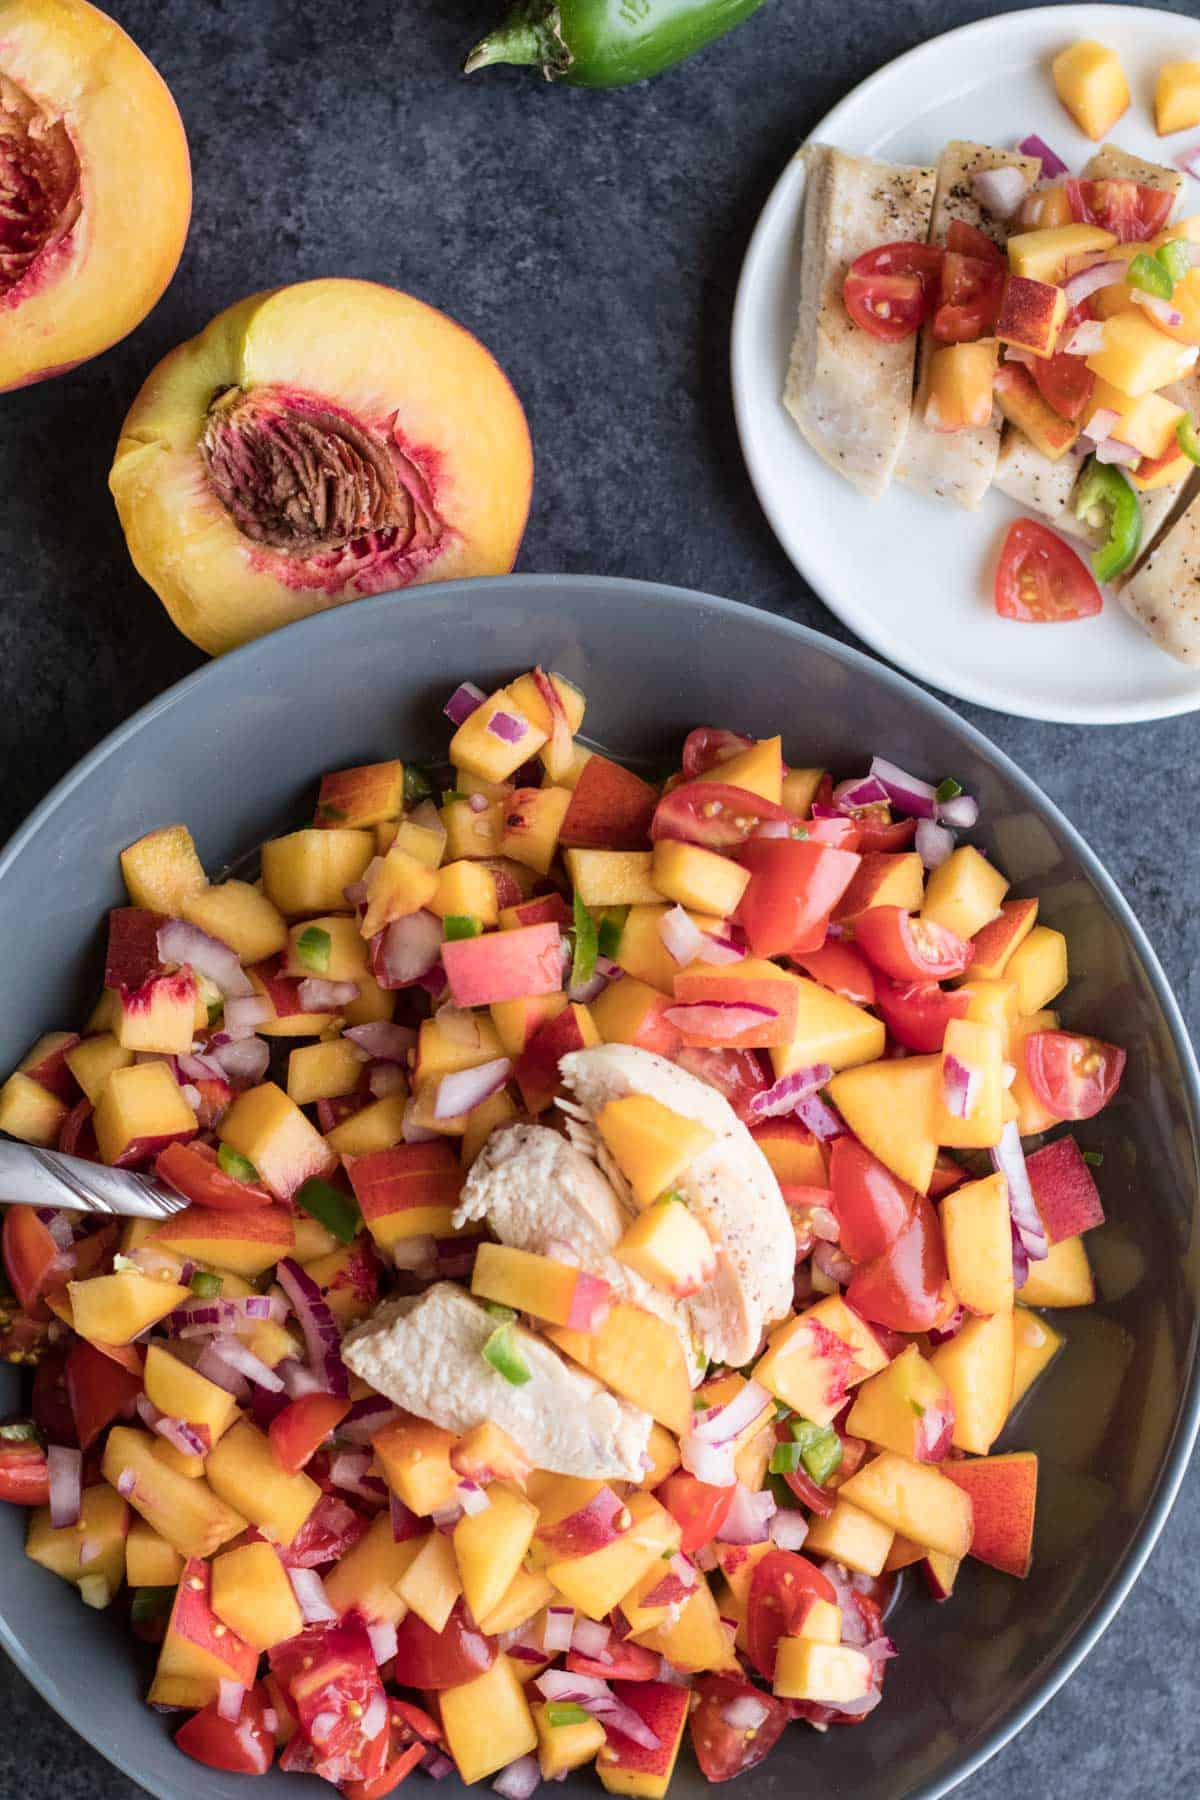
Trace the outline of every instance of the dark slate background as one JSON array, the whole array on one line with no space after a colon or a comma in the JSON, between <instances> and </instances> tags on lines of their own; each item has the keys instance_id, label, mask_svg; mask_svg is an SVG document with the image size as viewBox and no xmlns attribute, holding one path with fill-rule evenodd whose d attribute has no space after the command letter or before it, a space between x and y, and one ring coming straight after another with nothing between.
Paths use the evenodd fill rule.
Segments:
<instances>
[{"instance_id":1,"label":"dark slate background","mask_svg":"<svg viewBox=\"0 0 1200 1800\"><path fill-rule=\"evenodd\" d=\"M151 56L173 89L188 128L196 180L192 231L178 277L150 319L121 346L70 376L0 401L0 838L106 732L202 659L174 630L129 563L104 481L121 420L143 377L160 356L249 290L328 273L374 278L409 288L480 334L510 373L529 413L537 452L537 489L519 568L656 577L734 597L846 636L784 559L762 519L739 458L729 392L726 349L736 273L755 217L786 157L830 105L874 67L940 31L997 10L956 0L773 0L722 44L644 87L603 95L547 86L526 70L460 78L458 60L493 17L485 0L110 0L109 8ZM961 1790L971 1800L1091 1800L1101 1785L1129 1797L1196 1792L1200 1770L1193 1631L1200 1601L1200 1485L1193 1476L1134 1595L1083 1669L1014 1743ZM964 706L960 710L1027 768L1092 841L1148 927L1193 1028L1200 1022L1200 942L1193 719L1120 729L1043 726ZM9 1665L0 1666L0 1795L39 1800L132 1800L138 1791L71 1734Z\"/></svg>"}]
</instances>

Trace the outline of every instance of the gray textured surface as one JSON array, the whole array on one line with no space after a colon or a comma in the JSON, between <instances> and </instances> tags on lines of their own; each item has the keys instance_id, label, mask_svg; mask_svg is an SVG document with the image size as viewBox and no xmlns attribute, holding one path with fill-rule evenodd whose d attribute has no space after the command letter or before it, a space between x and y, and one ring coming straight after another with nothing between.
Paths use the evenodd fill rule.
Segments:
<instances>
[{"instance_id":1,"label":"gray textured surface","mask_svg":"<svg viewBox=\"0 0 1200 1800\"><path fill-rule=\"evenodd\" d=\"M539 460L533 512L519 567L656 577L731 595L845 636L783 559L758 512L736 449L726 370L729 315L739 261L754 218L785 156L827 107L876 65L938 31L999 8L874 0L775 0L724 44L644 88L604 96L550 88L515 70L463 81L456 60L491 15L483 1L375 0L113 0L110 6L171 82L189 130L196 182L194 224L179 276L154 314L124 345L65 379L0 401L0 563L1 839L58 776L113 725L199 661L131 571L103 483L123 411L155 359L246 290L333 272L390 280L447 309L484 338L511 374L529 410ZM1028 1796L1089 1800L1100 1783L1145 1798L1200 1787L1200 1733L1190 1648L1200 1596L1200 1484L1193 1476L1135 1594L1086 1666L1016 1742L961 1791L973 1800ZM1200 1021L1200 869L1191 774L1195 721L1087 732L962 709L1041 782L1106 860L1151 933L1194 1033ZM0 1668L0 1793L35 1800L131 1800L137 1791L73 1737L7 1664Z\"/></svg>"}]
</instances>

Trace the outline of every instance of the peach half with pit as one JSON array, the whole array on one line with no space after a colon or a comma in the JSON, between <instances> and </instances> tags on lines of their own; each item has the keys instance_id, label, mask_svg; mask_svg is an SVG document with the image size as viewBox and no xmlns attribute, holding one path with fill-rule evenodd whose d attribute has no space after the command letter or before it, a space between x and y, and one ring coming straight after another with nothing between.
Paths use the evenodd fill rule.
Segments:
<instances>
[{"instance_id":1,"label":"peach half with pit","mask_svg":"<svg viewBox=\"0 0 1200 1800\"><path fill-rule=\"evenodd\" d=\"M367 595L428 581L508 572L513 564L528 512L533 458L525 416L513 389L487 350L461 326L408 293L359 280L320 279L249 296L218 315L201 334L170 353L149 376L125 421L109 481L133 561L185 635L214 655L293 620Z\"/></svg>"},{"instance_id":2,"label":"peach half with pit","mask_svg":"<svg viewBox=\"0 0 1200 1800\"><path fill-rule=\"evenodd\" d=\"M110 347L138 325L158 300L174 273L186 238L191 206L190 164L182 122L166 85L146 57L113 20L83 0L0 0L0 192L5 197L0 226L0 391L25 386L68 369Z\"/></svg>"}]
</instances>

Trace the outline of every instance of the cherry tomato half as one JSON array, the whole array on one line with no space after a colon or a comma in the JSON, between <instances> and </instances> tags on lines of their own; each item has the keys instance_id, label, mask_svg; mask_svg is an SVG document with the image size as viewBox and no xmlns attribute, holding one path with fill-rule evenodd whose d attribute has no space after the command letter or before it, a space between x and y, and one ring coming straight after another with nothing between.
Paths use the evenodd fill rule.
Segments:
<instances>
[{"instance_id":1,"label":"cherry tomato half","mask_svg":"<svg viewBox=\"0 0 1200 1800\"><path fill-rule=\"evenodd\" d=\"M298 1473L350 1410L351 1401L325 1393L309 1393L287 1404L271 1421L268 1430L271 1447L277 1463L290 1474Z\"/></svg>"},{"instance_id":2,"label":"cherry tomato half","mask_svg":"<svg viewBox=\"0 0 1200 1800\"><path fill-rule=\"evenodd\" d=\"M876 982L870 967L863 955L853 944L838 940L827 940L819 949L800 954L794 959L802 970L821 985L860 1006L873 1006L876 998Z\"/></svg>"},{"instance_id":3,"label":"cherry tomato half","mask_svg":"<svg viewBox=\"0 0 1200 1800\"><path fill-rule=\"evenodd\" d=\"M747 1123L751 1121L750 1101L771 1084L755 1051L740 1049L723 1049L701 1046L683 1046L673 1058L681 1067L719 1090L725 1097L739 1118Z\"/></svg>"},{"instance_id":4,"label":"cherry tomato half","mask_svg":"<svg viewBox=\"0 0 1200 1800\"><path fill-rule=\"evenodd\" d=\"M0 1500L19 1505L36 1507L47 1505L49 1500L49 1484L47 1462L44 1450L34 1441L24 1441L15 1443L0 1443Z\"/></svg>"},{"instance_id":5,"label":"cherry tomato half","mask_svg":"<svg viewBox=\"0 0 1200 1800\"><path fill-rule=\"evenodd\" d=\"M78 1339L73 1344L64 1364L67 1391L80 1447L86 1451L116 1418L124 1413L131 1415L133 1406L143 1386L143 1374L122 1366L86 1341Z\"/></svg>"},{"instance_id":6,"label":"cherry tomato half","mask_svg":"<svg viewBox=\"0 0 1200 1800\"><path fill-rule=\"evenodd\" d=\"M1077 1120L1095 1116L1110 1101L1120 1082L1127 1057L1124 1049L1087 1036L1059 1031L1033 1032L1025 1041L1026 1071L1036 1098L1059 1118Z\"/></svg>"},{"instance_id":7,"label":"cherry tomato half","mask_svg":"<svg viewBox=\"0 0 1200 1800\"><path fill-rule=\"evenodd\" d=\"M938 247L907 241L886 244L861 255L850 267L843 285L843 300L853 321L879 340L893 342L902 340L917 330L928 315L936 293L942 253Z\"/></svg>"},{"instance_id":8,"label":"cherry tomato half","mask_svg":"<svg viewBox=\"0 0 1200 1800\"><path fill-rule=\"evenodd\" d=\"M942 266L937 307L933 315L932 331L935 338L946 343L973 341L992 332L999 314L1005 278L1004 265L995 258L966 255L947 250Z\"/></svg>"},{"instance_id":9,"label":"cherry tomato half","mask_svg":"<svg viewBox=\"0 0 1200 1800\"><path fill-rule=\"evenodd\" d=\"M1089 411L1096 378L1081 355L1069 355L1060 351L1049 357L1033 358L1032 374L1043 399L1060 416L1073 422L1085 419Z\"/></svg>"},{"instance_id":10,"label":"cherry tomato half","mask_svg":"<svg viewBox=\"0 0 1200 1800\"><path fill-rule=\"evenodd\" d=\"M1088 180L1069 178L1065 184L1072 217L1075 222L1099 226L1114 233L1121 243L1148 241L1165 226L1174 203L1174 194L1168 189L1160 189L1128 180L1108 179Z\"/></svg>"},{"instance_id":11,"label":"cherry tomato half","mask_svg":"<svg viewBox=\"0 0 1200 1800\"><path fill-rule=\"evenodd\" d=\"M854 1137L844 1134L833 1141L830 1157L831 1208L840 1226L840 1246L855 1263L868 1263L884 1255L908 1225L914 1202L914 1191L893 1174Z\"/></svg>"},{"instance_id":12,"label":"cherry tomato half","mask_svg":"<svg viewBox=\"0 0 1200 1800\"><path fill-rule=\"evenodd\" d=\"M965 221L956 219L951 222L947 230L946 247L948 251L972 258L1004 262L1004 252L986 233Z\"/></svg>"},{"instance_id":13,"label":"cherry tomato half","mask_svg":"<svg viewBox=\"0 0 1200 1800\"><path fill-rule=\"evenodd\" d=\"M173 1142L160 1152L155 1162L155 1174L191 1202L220 1210L244 1210L271 1204L271 1195L261 1184L244 1182L228 1175L220 1168L216 1151L209 1144Z\"/></svg>"},{"instance_id":14,"label":"cherry tomato half","mask_svg":"<svg viewBox=\"0 0 1200 1800\"><path fill-rule=\"evenodd\" d=\"M50 1316L41 1297L46 1289L67 1279L67 1262L46 1225L42 1223L33 1207L13 1204L5 1212L0 1243L9 1282L24 1312L32 1318L45 1318Z\"/></svg>"},{"instance_id":15,"label":"cherry tomato half","mask_svg":"<svg viewBox=\"0 0 1200 1800\"><path fill-rule=\"evenodd\" d=\"M732 1505L736 1490L735 1486L721 1487L705 1483L688 1473L677 1470L656 1489L656 1497L682 1528L680 1551L686 1555L696 1551L716 1538Z\"/></svg>"},{"instance_id":16,"label":"cherry tomato half","mask_svg":"<svg viewBox=\"0 0 1200 1800\"><path fill-rule=\"evenodd\" d=\"M855 809L852 816L859 835L858 849L862 852L893 852L905 849L915 837L916 819L893 819L890 806L885 802L875 802L868 806Z\"/></svg>"},{"instance_id":17,"label":"cherry tomato half","mask_svg":"<svg viewBox=\"0 0 1200 1800\"><path fill-rule=\"evenodd\" d=\"M740 1677L714 1673L697 1679L692 1689L699 1701L689 1718L693 1749L705 1779L714 1784L729 1780L759 1764L775 1745L790 1719L787 1705ZM750 1697L767 1712L754 1729L731 1727L726 1716L733 1701Z\"/></svg>"},{"instance_id":18,"label":"cherry tomato half","mask_svg":"<svg viewBox=\"0 0 1200 1800\"><path fill-rule=\"evenodd\" d=\"M439 1633L433 1631L415 1614L410 1612L398 1625L398 1647L395 1663L395 1680L399 1685L434 1691L457 1686L473 1679L491 1666L496 1654L496 1642L467 1624L463 1606L460 1600L455 1605L443 1630Z\"/></svg>"},{"instance_id":19,"label":"cherry tomato half","mask_svg":"<svg viewBox=\"0 0 1200 1800\"><path fill-rule=\"evenodd\" d=\"M240 1774L263 1775L269 1770L274 1759L275 1743L264 1722L264 1701L261 1689L257 1685L244 1696L241 1714L235 1722L224 1719L219 1714L217 1701L212 1701L186 1721L174 1737L177 1747L193 1759L211 1768Z\"/></svg>"},{"instance_id":20,"label":"cherry tomato half","mask_svg":"<svg viewBox=\"0 0 1200 1800\"><path fill-rule=\"evenodd\" d=\"M925 1055L942 1050L947 1025L952 1019L965 1017L969 1006L969 995L961 990L945 989L933 981L897 982L882 974L876 982L876 1005L891 1037L906 1048Z\"/></svg>"},{"instance_id":21,"label":"cherry tomato half","mask_svg":"<svg viewBox=\"0 0 1200 1800\"><path fill-rule=\"evenodd\" d=\"M917 1192L908 1223L883 1254L856 1269L845 1292L846 1302L867 1321L900 1332L914 1333L928 1330L938 1320L943 1307L947 1268L940 1223L929 1199Z\"/></svg>"},{"instance_id":22,"label":"cherry tomato half","mask_svg":"<svg viewBox=\"0 0 1200 1800\"><path fill-rule=\"evenodd\" d=\"M811 1562L796 1553L776 1549L767 1552L754 1567L750 1586L747 1616L747 1635L750 1660L765 1679L773 1681L777 1643L780 1637L796 1635L814 1600L821 1599L836 1604L836 1594L830 1582Z\"/></svg>"},{"instance_id":23,"label":"cherry tomato half","mask_svg":"<svg viewBox=\"0 0 1200 1800\"><path fill-rule=\"evenodd\" d=\"M753 739L727 729L712 727L699 727L690 732L684 742L681 762L682 772L686 780L691 781L706 773L719 763L752 747Z\"/></svg>"},{"instance_id":24,"label":"cherry tomato half","mask_svg":"<svg viewBox=\"0 0 1200 1800\"><path fill-rule=\"evenodd\" d=\"M973 946L942 925L913 916L897 905L869 908L855 921L855 942L869 961L886 975L898 982L942 981L965 971L973 953Z\"/></svg>"},{"instance_id":25,"label":"cherry tomato half","mask_svg":"<svg viewBox=\"0 0 1200 1800\"><path fill-rule=\"evenodd\" d=\"M1075 552L1052 532L1036 521L1021 519L1010 525L1002 544L995 582L995 609L1000 616L1024 622L1067 622L1092 616L1102 611L1102 596L1093 576Z\"/></svg>"},{"instance_id":26,"label":"cherry tomato half","mask_svg":"<svg viewBox=\"0 0 1200 1800\"><path fill-rule=\"evenodd\" d=\"M698 844L711 849L722 849L743 843L762 822L769 820L792 822L784 808L736 786L708 780L697 780L684 783L664 794L655 809L650 832L651 840L674 839Z\"/></svg>"},{"instance_id":27,"label":"cherry tomato half","mask_svg":"<svg viewBox=\"0 0 1200 1800\"><path fill-rule=\"evenodd\" d=\"M848 887L861 861L857 854L808 841L759 839L741 845L737 860L752 873L736 914L755 956L798 955L820 948L824 941L830 914Z\"/></svg>"}]
</instances>

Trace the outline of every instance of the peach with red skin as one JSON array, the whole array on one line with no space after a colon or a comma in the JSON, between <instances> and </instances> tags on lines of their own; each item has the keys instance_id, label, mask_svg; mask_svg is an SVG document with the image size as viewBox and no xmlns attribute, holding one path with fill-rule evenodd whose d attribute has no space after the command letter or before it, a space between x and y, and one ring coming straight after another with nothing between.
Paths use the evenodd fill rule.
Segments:
<instances>
[{"instance_id":1,"label":"peach with red skin","mask_svg":"<svg viewBox=\"0 0 1200 1800\"><path fill-rule=\"evenodd\" d=\"M1042 1147L1028 1156L1026 1163L1036 1205L1050 1242L1056 1243L1102 1225L1105 1220L1104 1209L1090 1169L1074 1138L1066 1136Z\"/></svg>"},{"instance_id":2,"label":"peach with red skin","mask_svg":"<svg viewBox=\"0 0 1200 1800\"><path fill-rule=\"evenodd\" d=\"M508 381L484 347L457 323L412 296L366 280L320 279L251 295L218 315L200 335L168 355L149 376L126 419L109 479L133 561L185 635L214 655L294 619L362 596L428 581L508 572L524 529L532 482L532 458L525 416ZM313 462L340 471L316 506L306 490Z\"/></svg>"},{"instance_id":3,"label":"peach with red skin","mask_svg":"<svg viewBox=\"0 0 1200 1800\"><path fill-rule=\"evenodd\" d=\"M549 1107L559 1087L559 1061L564 1055L587 1047L576 1010L569 1004L558 1016L548 1021L530 1039L516 1066L515 1077L526 1110L534 1116Z\"/></svg>"},{"instance_id":4,"label":"peach with red skin","mask_svg":"<svg viewBox=\"0 0 1200 1800\"><path fill-rule=\"evenodd\" d=\"M197 1672L193 1665L212 1663L212 1673L249 1687L254 1682L259 1654L219 1620L211 1605L211 1567L200 1558L192 1557L186 1564L178 1585L159 1665L164 1674ZM190 1655L189 1651L200 1652L198 1657Z\"/></svg>"},{"instance_id":5,"label":"peach with red skin","mask_svg":"<svg viewBox=\"0 0 1200 1800\"><path fill-rule=\"evenodd\" d=\"M1006 419L1026 434L1037 449L1053 461L1069 451L1079 435L1079 426L1056 413L1043 397L1028 369L1016 363L1006 362L997 370L993 385L995 399Z\"/></svg>"},{"instance_id":6,"label":"peach with red skin","mask_svg":"<svg viewBox=\"0 0 1200 1800\"><path fill-rule=\"evenodd\" d=\"M1025 348L1041 358L1053 355L1067 311L1066 296L1061 286L1010 273L1005 281L1000 311L995 326L995 336L1003 343Z\"/></svg>"},{"instance_id":7,"label":"peach with red skin","mask_svg":"<svg viewBox=\"0 0 1200 1800\"><path fill-rule=\"evenodd\" d=\"M559 1477L563 1484L560 1500L557 1487L541 1504L535 1535L541 1548L552 1558L574 1557L592 1553L615 1541L621 1534L622 1507L618 1498L606 1484ZM581 1502L570 1511L556 1515L556 1499L561 1504L569 1504L576 1495Z\"/></svg>"},{"instance_id":8,"label":"peach with red skin","mask_svg":"<svg viewBox=\"0 0 1200 1800\"><path fill-rule=\"evenodd\" d=\"M261 1273L294 1250L295 1236L290 1216L281 1206L251 1207L243 1211L223 1211L192 1204L152 1232L150 1242L192 1258L243 1274Z\"/></svg>"},{"instance_id":9,"label":"peach with red skin","mask_svg":"<svg viewBox=\"0 0 1200 1800\"><path fill-rule=\"evenodd\" d=\"M635 1711L659 1742L654 1749L635 1743L610 1724L606 1729L607 1742L595 1765L604 1786L611 1792L645 1796L650 1800L665 1794L670 1781L691 1702L691 1694L687 1688L659 1682L613 1682L612 1692Z\"/></svg>"},{"instance_id":10,"label":"peach with red skin","mask_svg":"<svg viewBox=\"0 0 1200 1800\"><path fill-rule=\"evenodd\" d=\"M403 810L404 768L401 761L391 760L327 773L322 777L313 824L319 828L346 827L364 827L398 818Z\"/></svg>"},{"instance_id":11,"label":"peach with red skin","mask_svg":"<svg viewBox=\"0 0 1200 1800\"><path fill-rule=\"evenodd\" d=\"M72 1105L78 1100L81 1090L65 1060L66 1054L80 1042L79 1034L67 1032L57 1032L45 1035L37 1041L18 1066L18 1070L63 1101Z\"/></svg>"},{"instance_id":12,"label":"peach with red skin","mask_svg":"<svg viewBox=\"0 0 1200 1800\"><path fill-rule=\"evenodd\" d=\"M84 0L4 0L0 7L0 68L6 80L3 186L24 209L23 229L6 230L6 265L0 283L5 323L0 342L0 391L20 388L68 370L115 344L146 316L167 286L183 248L190 214L191 178L184 128L166 85L141 51L116 23Z\"/></svg>"},{"instance_id":13,"label":"peach with red skin","mask_svg":"<svg viewBox=\"0 0 1200 1800\"><path fill-rule=\"evenodd\" d=\"M560 844L565 847L641 850L645 845L658 796L656 789L629 770L596 753L589 758L577 782L560 833Z\"/></svg>"},{"instance_id":14,"label":"peach with red skin","mask_svg":"<svg viewBox=\"0 0 1200 1800\"><path fill-rule=\"evenodd\" d=\"M454 1004L463 1008L491 1004L533 995L557 993L562 989L561 933L557 925L549 923L444 943L441 957Z\"/></svg>"},{"instance_id":15,"label":"peach with red skin","mask_svg":"<svg viewBox=\"0 0 1200 1800\"><path fill-rule=\"evenodd\" d=\"M1028 1575L1031 1562L1038 1475L1038 1457L1030 1451L1004 1455L947 1461L941 1471L972 1498L973 1524L969 1555L1020 1579Z\"/></svg>"},{"instance_id":16,"label":"peach with red skin","mask_svg":"<svg viewBox=\"0 0 1200 1800\"><path fill-rule=\"evenodd\" d=\"M999 916L981 928L972 939L973 953L968 976L973 980L1001 980L1008 959L1033 927L1037 919L1038 903L1036 899L1005 900L1000 905Z\"/></svg>"}]
</instances>

